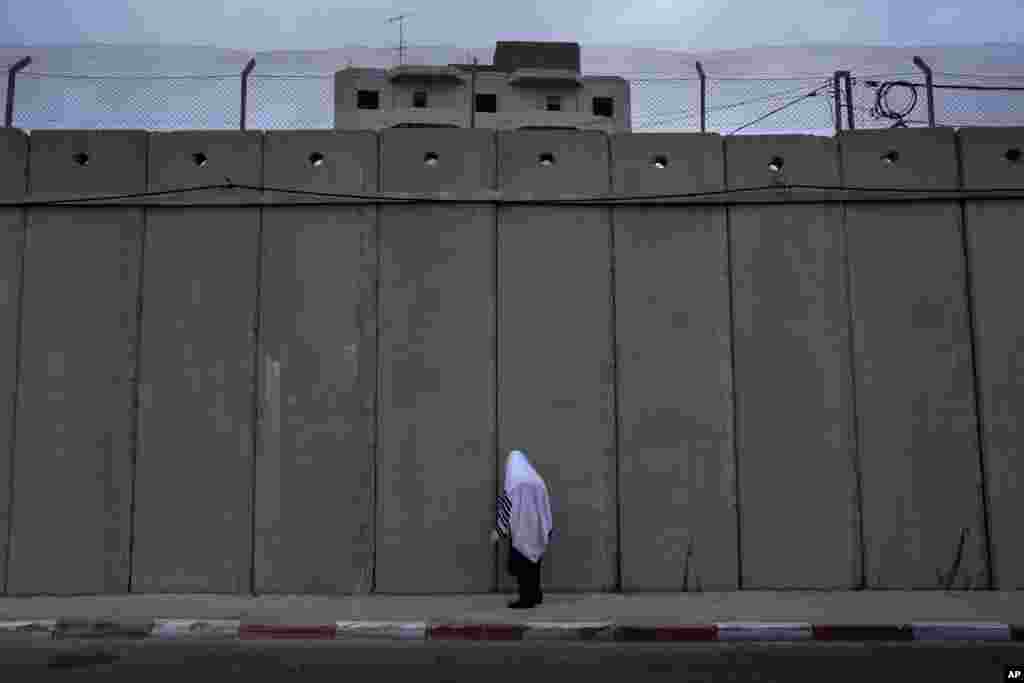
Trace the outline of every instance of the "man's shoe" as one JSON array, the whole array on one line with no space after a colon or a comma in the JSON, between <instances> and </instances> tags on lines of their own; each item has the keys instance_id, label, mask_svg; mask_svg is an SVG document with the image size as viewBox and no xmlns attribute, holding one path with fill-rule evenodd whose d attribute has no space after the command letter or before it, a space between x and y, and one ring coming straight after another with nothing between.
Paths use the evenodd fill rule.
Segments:
<instances>
[{"instance_id":1,"label":"man's shoe","mask_svg":"<svg viewBox=\"0 0 1024 683\"><path fill-rule=\"evenodd\" d=\"M527 609L535 607L536 603L525 602L521 600L514 601L516 602L509 603L508 607L512 609Z\"/></svg>"}]
</instances>

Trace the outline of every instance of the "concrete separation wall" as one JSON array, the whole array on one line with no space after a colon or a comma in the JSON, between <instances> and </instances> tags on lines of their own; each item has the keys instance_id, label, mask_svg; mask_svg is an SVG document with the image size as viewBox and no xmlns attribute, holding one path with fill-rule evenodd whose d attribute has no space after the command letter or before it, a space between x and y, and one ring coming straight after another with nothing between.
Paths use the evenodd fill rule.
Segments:
<instances>
[{"instance_id":1,"label":"concrete separation wall","mask_svg":"<svg viewBox=\"0 0 1024 683\"><path fill-rule=\"evenodd\" d=\"M9 533L9 509L11 489L11 471L12 441L17 393L17 370L22 259L25 229L25 211L21 209L0 208L0 589L5 591ZM28 137L21 129L0 129L0 200L23 200L27 192Z\"/></svg>"},{"instance_id":2,"label":"concrete separation wall","mask_svg":"<svg viewBox=\"0 0 1024 683\"><path fill-rule=\"evenodd\" d=\"M15 451L9 576L7 589L10 594L127 592L129 579L130 508L132 484L132 412L137 343L137 301L143 211L108 207L82 210L47 207L29 209L24 272L21 377ZM38 131L30 137L29 186L33 199L61 195L113 194L145 190L145 131ZM76 154L88 154L87 165L74 160Z\"/></svg>"},{"instance_id":3,"label":"concrete separation wall","mask_svg":"<svg viewBox=\"0 0 1024 683\"><path fill-rule=\"evenodd\" d=\"M862 463L867 582L871 588L937 588L954 572L952 587L985 585L986 563L980 492L980 463L976 428L960 209L956 201L902 204L848 204L846 211L854 323L860 458ZM845 184L852 187L955 188L958 183L956 143L951 128L880 131L856 131L840 137ZM957 567L958 545L963 529L968 532ZM892 164L882 158L891 152L898 154Z\"/></svg>"},{"instance_id":4,"label":"concrete separation wall","mask_svg":"<svg viewBox=\"0 0 1024 683\"><path fill-rule=\"evenodd\" d=\"M255 590L259 592L304 593L364 593L370 591L372 575L372 541L374 396L376 384L376 210L371 206L289 206L265 208L262 215L263 233L259 369L261 415L255 473ZM325 192L375 192L377 188L377 137L373 132L295 131L265 134L264 170L266 186ZM269 193L269 198L300 204L316 200L313 196ZM324 157L319 165L309 158L317 153Z\"/></svg>"},{"instance_id":5,"label":"concrete separation wall","mask_svg":"<svg viewBox=\"0 0 1024 683\"><path fill-rule=\"evenodd\" d=\"M143 281L141 382L136 491L133 592L243 592L251 589L254 374L253 362L257 306L259 210L251 208L167 208L147 209L147 236ZM236 183L260 185L262 156L260 132L202 132L151 133L149 155L149 187L154 191L223 183L226 176ZM170 196L168 204L193 200L229 201L239 189ZM205 154L206 164L197 164L194 154Z\"/></svg>"},{"instance_id":6,"label":"concrete separation wall","mask_svg":"<svg viewBox=\"0 0 1024 683\"><path fill-rule=\"evenodd\" d=\"M611 267L609 209L589 207L511 206L499 209L498 236L498 364L499 441L501 454L515 448L525 450L552 492L553 540L542 566L542 583L551 590L609 590L617 581L617 543L614 423L614 369L612 364ZM607 137L603 133L522 131L498 133L499 188L506 198L549 197L609 192L610 178Z\"/></svg>"},{"instance_id":7,"label":"concrete separation wall","mask_svg":"<svg viewBox=\"0 0 1024 683\"><path fill-rule=\"evenodd\" d=\"M855 585L860 570L849 363L848 316L844 285L841 213L837 205L810 205L796 206L738 206L730 208L734 318L735 373L743 588L839 588ZM726 140L729 189L769 186L775 183L837 185L838 161L834 140L809 136L743 136ZM775 173L769 167L776 156L782 164Z\"/></svg>"},{"instance_id":8,"label":"concrete separation wall","mask_svg":"<svg viewBox=\"0 0 1024 683\"><path fill-rule=\"evenodd\" d=\"M969 200L965 207L974 312L974 345L980 391L990 530L995 587L1001 590L1018 590L1024 587L1024 549L1018 541L1020 520L1024 517L1024 502L1020 497L1022 457L1024 453L1024 423L1020 417L1024 412L1024 319L1016 312L1019 308L1019 292L1024 291L1024 278L1020 265L1024 236L1020 229L1024 200ZM1013 160L1012 150L1024 149L1024 128L961 129L959 134L964 188L1011 188L1024 186L1024 164Z\"/></svg>"},{"instance_id":9,"label":"concrete separation wall","mask_svg":"<svg viewBox=\"0 0 1024 683\"><path fill-rule=\"evenodd\" d=\"M551 488L555 528L542 573L544 592L983 587L1018 589L1024 555L1015 550L1016 486L1023 328L1016 311L1019 196L907 196L905 189L1022 190L1024 128L947 130L859 131L834 140L802 136L736 137L553 131L434 130L237 132L0 131L0 589L14 595L92 593L474 594L516 588L506 571L508 546L487 544L507 451L524 448ZM666 199L661 203L528 203L607 195L670 195L764 186L770 189L726 195L729 207ZM897 201L856 188L847 201L790 183L904 188ZM168 194L70 207L44 201L147 191ZM366 195L342 199L290 193L288 189Z\"/></svg>"},{"instance_id":10,"label":"concrete separation wall","mask_svg":"<svg viewBox=\"0 0 1024 683\"><path fill-rule=\"evenodd\" d=\"M377 456L376 590L385 593L463 593L490 591L493 581L493 554L486 537L494 521L494 383L493 354L494 210L488 206L424 205L380 207L380 324L379 437ZM471 193L494 188L494 133L482 131L396 129L381 133L381 185L383 192Z\"/></svg>"},{"instance_id":11,"label":"concrete separation wall","mask_svg":"<svg viewBox=\"0 0 1024 683\"><path fill-rule=\"evenodd\" d=\"M731 590L737 587L736 511L732 425L729 294L725 208L719 207L615 207L612 211L615 234L616 351L618 372L619 470L623 590ZM722 190L724 183L723 139L717 135L681 134L621 134L611 137L615 194L666 194Z\"/></svg>"}]
</instances>

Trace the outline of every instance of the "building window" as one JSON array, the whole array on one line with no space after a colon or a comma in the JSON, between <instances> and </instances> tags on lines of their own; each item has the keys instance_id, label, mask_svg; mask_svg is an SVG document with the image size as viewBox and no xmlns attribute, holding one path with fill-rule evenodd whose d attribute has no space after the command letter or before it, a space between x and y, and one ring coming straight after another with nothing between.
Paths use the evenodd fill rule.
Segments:
<instances>
[{"instance_id":1,"label":"building window","mask_svg":"<svg viewBox=\"0 0 1024 683\"><path fill-rule=\"evenodd\" d=\"M595 116L608 117L613 117L614 113L614 101L612 97L593 97L593 113Z\"/></svg>"},{"instance_id":2,"label":"building window","mask_svg":"<svg viewBox=\"0 0 1024 683\"><path fill-rule=\"evenodd\" d=\"M373 90L358 90L357 97L357 108L362 109L379 109L379 91Z\"/></svg>"},{"instance_id":3,"label":"building window","mask_svg":"<svg viewBox=\"0 0 1024 683\"><path fill-rule=\"evenodd\" d=\"M427 92L423 90L413 92L413 108L427 108Z\"/></svg>"},{"instance_id":4,"label":"building window","mask_svg":"<svg viewBox=\"0 0 1024 683\"><path fill-rule=\"evenodd\" d=\"M546 111L561 111L561 96L554 95L552 96L546 96Z\"/></svg>"},{"instance_id":5,"label":"building window","mask_svg":"<svg viewBox=\"0 0 1024 683\"><path fill-rule=\"evenodd\" d=\"M492 113L497 113L497 98L496 94L477 94L475 107L477 112Z\"/></svg>"}]
</instances>

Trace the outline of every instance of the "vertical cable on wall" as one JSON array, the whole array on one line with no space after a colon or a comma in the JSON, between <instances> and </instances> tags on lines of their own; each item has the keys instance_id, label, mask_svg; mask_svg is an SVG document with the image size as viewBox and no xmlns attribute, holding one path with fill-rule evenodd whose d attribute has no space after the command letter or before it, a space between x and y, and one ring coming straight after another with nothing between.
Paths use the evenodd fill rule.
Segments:
<instances>
[{"instance_id":1,"label":"vertical cable on wall","mask_svg":"<svg viewBox=\"0 0 1024 683\"><path fill-rule=\"evenodd\" d=\"M976 435L978 447L980 483L979 491L982 514L983 532L985 541L986 587L990 590L995 588L992 544L991 537L987 471L983 403L978 362L979 351L974 302L973 271L971 267L970 246L967 230L966 199L959 199L960 233L964 274L964 284L965 302L968 324L971 369L974 401ZM963 154L961 137L958 132L954 137L957 160L958 183L959 189L964 190Z\"/></svg>"}]
</instances>

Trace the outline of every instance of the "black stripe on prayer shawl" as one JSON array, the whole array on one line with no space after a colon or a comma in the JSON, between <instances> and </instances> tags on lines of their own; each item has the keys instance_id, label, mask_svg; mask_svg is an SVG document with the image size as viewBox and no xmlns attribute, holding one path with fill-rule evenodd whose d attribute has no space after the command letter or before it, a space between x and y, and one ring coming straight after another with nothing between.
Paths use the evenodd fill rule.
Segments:
<instances>
[{"instance_id":1,"label":"black stripe on prayer shawl","mask_svg":"<svg viewBox=\"0 0 1024 683\"><path fill-rule=\"evenodd\" d=\"M501 536L510 536L511 501L507 494L504 494L498 499L496 529Z\"/></svg>"}]
</instances>

